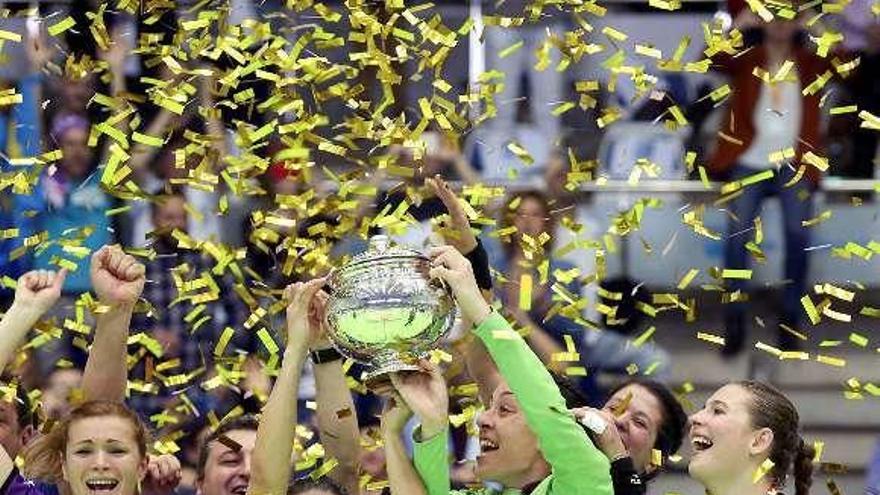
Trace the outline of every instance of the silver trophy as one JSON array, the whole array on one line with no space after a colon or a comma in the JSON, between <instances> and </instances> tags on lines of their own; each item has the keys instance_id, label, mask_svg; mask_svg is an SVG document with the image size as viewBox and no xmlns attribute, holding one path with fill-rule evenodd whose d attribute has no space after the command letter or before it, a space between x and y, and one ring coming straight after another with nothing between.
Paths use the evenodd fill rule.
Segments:
<instances>
[{"instance_id":1,"label":"silver trophy","mask_svg":"<svg viewBox=\"0 0 880 495\"><path fill-rule=\"evenodd\" d=\"M332 272L329 279L331 291L327 309L330 338L342 354L368 366L369 370L362 379L371 386L387 379L387 373L418 369L417 360L424 357L451 328L455 320L456 306L450 290L439 280L429 278L430 259L417 251L391 245L388 236L379 235L371 238L367 251L356 256L344 266Z\"/></svg>"}]
</instances>

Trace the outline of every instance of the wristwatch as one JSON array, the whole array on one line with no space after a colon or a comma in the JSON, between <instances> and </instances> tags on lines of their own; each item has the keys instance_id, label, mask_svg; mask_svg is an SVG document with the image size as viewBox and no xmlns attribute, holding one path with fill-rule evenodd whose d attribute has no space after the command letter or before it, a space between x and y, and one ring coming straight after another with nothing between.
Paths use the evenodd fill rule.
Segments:
<instances>
[{"instance_id":1,"label":"wristwatch","mask_svg":"<svg viewBox=\"0 0 880 495\"><path fill-rule=\"evenodd\" d=\"M336 361L342 359L342 355L333 347L327 348L314 350L310 352L310 357L313 364L322 364L331 362Z\"/></svg>"}]
</instances>

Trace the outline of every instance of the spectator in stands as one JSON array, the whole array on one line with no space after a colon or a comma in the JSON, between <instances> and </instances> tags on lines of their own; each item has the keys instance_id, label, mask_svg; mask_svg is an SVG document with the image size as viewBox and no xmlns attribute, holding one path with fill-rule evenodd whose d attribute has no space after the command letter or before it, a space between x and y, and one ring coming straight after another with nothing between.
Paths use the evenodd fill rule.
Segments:
<instances>
[{"instance_id":1,"label":"spectator in stands","mask_svg":"<svg viewBox=\"0 0 880 495\"><path fill-rule=\"evenodd\" d=\"M76 394L82 377L81 369L73 368L55 370L49 377L46 384L43 388L42 401L42 409L47 419L56 420L68 416L77 400Z\"/></svg>"},{"instance_id":2,"label":"spectator in stands","mask_svg":"<svg viewBox=\"0 0 880 495\"><path fill-rule=\"evenodd\" d=\"M167 387L159 375L146 376L149 361L161 358L165 362L180 360L173 373L190 373L205 368L210 369L215 351L215 345L225 328L230 327L236 330L227 343L229 350L221 349L228 356L233 349L245 349L257 353L259 344L254 332L240 328L250 313L233 288L235 283L230 276L210 275L217 286L215 298L194 304L191 299L176 301L180 296L192 296L177 281L189 281L208 276L214 265L203 253L180 244L174 232L186 235L188 225L185 198L181 192L172 189L171 193L158 196L151 206L154 231L153 246L158 256L146 263L146 276L151 282L145 294L153 309L149 314L138 313L133 321L133 328L138 331L145 331L160 343L162 350L162 356L145 356L131 371L132 378L153 382L157 390L141 392L133 391L130 404L145 420L180 403L179 393L185 389L188 398L201 410L221 408L220 404L226 402L216 393L206 393L189 382ZM200 304L207 306L199 319L209 318L205 321L188 319L187 315Z\"/></svg>"},{"instance_id":3,"label":"spectator in stands","mask_svg":"<svg viewBox=\"0 0 880 495\"><path fill-rule=\"evenodd\" d=\"M844 37L842 44L846 50L861 58L854 77L847 80L850 101L857 106L859 111L867 111L874 115L880 115L880 19L871 13L872 4L871 0L853 0L836 19L839 23L841 32ZM861 119L852 118L851 121L855 127L852 131L853 151L851 164L845 175L858 178L874 178L877 165L878 131L860 127Z\"/></svg>"},{"instance_id":4,"label":"spectator in stands","mask_svg":"<svg viewBox=\"0 0 880 495\"><path fill-rule=\"evenodd\" d=\"M51 134L58 142L63 155L56 170L49 169L40 176L40 183L32 195L19 197L19 212L30 211L36 213L30 217L24 214L18 218L22 237L45 231L54 243L47 243L45 249L38 250L34 262L35 267L41 269L51 269L59 263L58 259L65 259L78 265L65 282L64 293L73 296L91 289L87 266L80 257L69 254L58 241L64 240L68 245L85 247L88 251L95 252L100 246L112 243L115 238L110 219L105 213L112 205L112 199L101 189L100 174L96 173L97 164L91 147L87 144L90 126L88 121L78 115L68 115L54 122Z\"/></svg>"},{"instance_id":5,"label":"spectator in stands","mask_svg":"<svg viewBox=\"0 0 880 495\"><path fill-rule=\"evenodd\" d=\"M704 486L708 492L717 495L761 495L781 492L789 480L793 478L795 495L808 495L811 484L815 451L800 435L798 412L792 403L776 389L763 383L747 381L725 385L713 394L702 409L690 417L689 439L694 451L688 466L689 474Z\"/></svg>"},{"instance_id":6,"label":"spectator in stands","mask_svg":"<svg viewBox=\"0 0 880 495\"><path fill-rule=\"evenodd\" d=\"M576 352L583 357L587 353L583 347L585 322L577 322L580 316L574 301L565 302L560 296L554 296L551 287L558 282L572 297L579 298L580 290L576 282L579 275L572 272L575 266L552 257L553 235L556 229L555 220L550 201L540 190L525 190L509 195L502 208L500 225L501 229L513 227L515 231L510 238L502 239L500 245L494 242L486 242L490 265L505 278L500 299L518 324L528 330L526 337L527 341L541 359L553 369L572 366L593 366L585 361L576 364L554 361L553 354L566 346L566 336L570 338ZM591 373L587 373L587 378L582 381L583 391L596 404L600 395ZM557 303L560 307L569 309L544 320ZM521 285L526 277L531 287ZM546 276L542 276L539 270L544 270Z\"/></svg>"},{"instance_id":7,"label":"spectator in stands","mask_svg":"<svg viewBox=\"0 0 880 495\"><path fill-rule=\"evenodd\" d=\"M557 212L544 194L536 190L528 190L517 193L507 200L500 228L512 226L517 228L513 238L499 250L495 244L489 243L490 262L493 268L504 275L507 281L501 299L518 323L529 330L526 339L540 357L552 367L559 367L561 363L552 361L552 356L566 348L565 335L570 336L580 357L580 366L588 369L587 378L582 381L582 389L593 405L598 405L601 395L594 377L596 371L621 373L634 364L642 373L649 372L664 380L668 375L669 355L655 345L634 347L626 336L607 330L599 332L586 330L592 325L582 318L587 305L575 301L565 302L563 297L550 289L557 281L573 298L580 298L581 292L576 280L589 274L579 273L574 265L553 256L555 232L555 216ZM531 276L531 309L520 309L521 278L525 275ZM541 279L539 268L543 262L548 262L546 282ZM562 308L552 318L546 319L552 308ZM546 242L541 244L542 235L548 235ZM510 205L517 207L512 211Z\"/></svg>"},{"instance_id":8,"label":"spectator in stands","mask_svg":"<svg viewBox=\"0 0 880 495\"><path fill-rule=\"evenodd\" d=\"M26 175L30 171L22 168L12 169L9 165L8 158L28 158L35 157L43 151L40 105L42 94L42 69L54 53L42 34L35 36L29 33L23 43L25 43L29 69L20 80L17 93L21 94L22 102L5 111L0 114L0 152L4 153L0 161L0 170L3 174L17 172L32 189L41 190L41 184L32 185L33 178ZM16 279L31 267L31 260L29 256L12 256L13 252L24 244L23 240L34 232L28 231L24 222L24 208L20 201L26 191L21 188L0 189L0 230L19 228L19 234L16 238L0 239L0 272ZM11 119L14 123L15 133L9 133Z\"/></svg>"},{"instance_id":9,"label":"spectator in stands","mask_svg":"<svg viewBox=\"0 0 880 495\"><path fill-rule=\"evenodd\" d=\"M671 369L670 355L654 342L647 342L639 346L633 345L632 336L643 329L644 314L635 307L636 302L648 302L649 296L646 289L639 283L624 276L583 285L579 293L585 300L599 302L615 309L613 317L599 314L594 303L583 312L587 319L593 321L601 320L605 331L585 333L587 355L585 361L591 363L604 372L623 374L634 364L642 374L649 372L653 378L662 382L668 380ZM578 202L574 181L569 181L570 165L559 153L554 153L547 167L545 179L550 197L554 203L554 213L560 220L555 232L553 250L564 253L559 256L560 260L577 267L580 271L578 276L582 278L597 272L596 251L603 248L598 239L601 235L600 228L594 214ZM614 300L599 295L598 287L604 289L605 296L613 294ZM579 171L575 174L585 175L589 172Z\"/></svg>"},{"instance_id":10,"label":"spectator in stands","mask_svg":"<svg viewBox=\"0 0 880 495\"><path fill-rule=\"evenodd\" d=\"M195 109L198 105L191 105L179 116L164 108L157 112L143 132L151 136L161 136L166 139L160 148L137 142L132 148L129 165L135 181L143 191L156 195L169 193L172 182L176 181L190 208L187 220L187 231L196 240L221 241L221 227L218 206L220 195L224 190L223 182L207 187L198 179L205 174L213 175L219 172L216 167L218 162L225 159L227 151L227 138L224 126L216 116L205 119L199 118ZM140 246L144 244L150 231L151 217L149 201L138 200L131 203L132 207L128 214L132 225L129 237L131 245ZM206 109L214 107L213 87L214 79L202 76L199 80L198 97L199 106ZM179 77L171 73L164 75L169 84L180 84Z\"/></svg>"},{"instance_id":11,"label":"spectator in stands","mask_svg":"<svg viewBox=\"0 0 880 495\"><path fill-rule=\"evenodd\" d=\"M737 55L720 50L712 56L712 68L728 74L731 79L732 92L730 108L720 129L716 148L709 162L709 169L719 179L737 181L768 170L773 174L771 178L744 187L726 205L731 218L725 248L725 269L747 269L750 255L746 245L764 199L773 195L779 196L782 205L785 240L785 284L779 322L780 327L778 344L781 349L792 350L798 346L794 333L800 321L800 299L805 291L808 269L809 230L801 223L813 216L813 193L819 180L819 169L800 160L807 151L822 155L819 103L820 93L803 94L801 90L827 71L834 71L829 59L820 57L802 44L804 13L791 22L778 17L771 22L764 22L748 9L742 9L732 26L745 32L744 38L751 44ZM742 299L729 304L725 315L727 335L723 353L730 356L739 352L745 343L747 326L745 306ZM795 62L783 80L765 83L753 74L758 68L776 77L786 60ZM734 278L728 286L729 293L746 290L744 280ZM796 151L793 159L770 159L771 155L790 149Z\"/></svg>"}]
</instances>

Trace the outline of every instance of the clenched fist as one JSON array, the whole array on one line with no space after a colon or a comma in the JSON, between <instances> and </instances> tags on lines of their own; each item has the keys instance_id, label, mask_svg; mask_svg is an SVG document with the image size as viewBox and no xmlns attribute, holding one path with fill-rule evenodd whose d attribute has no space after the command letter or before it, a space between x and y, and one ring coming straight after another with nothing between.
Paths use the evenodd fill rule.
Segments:
<instances>
[{"instance_id":1,"label":"clenched fist","mask_svg":"<svg viewBox=\"0 0 880 495\"><path fill-rule=\"evenodd\" d=\"M23 275L19 278L15 294L14 305L20 308L41 316L51 308L59 298L67 272L65 268L58 272L43 270L34 270Z\"/></svg>"},{"instance_id":2,"label":"clenched fist","mask_svg":"<svg viewBox=\"0 0 880 495\"><path fill-rule=\"evenodd\" d=\"M104 246L91 257L91 266L90 270L92 286L101 302L108 305L115 306L125 305L132 306L136 303L143 290L145 282L145 267L132 256L125 254L119 246Z\"/></svg>"}]
</instances>

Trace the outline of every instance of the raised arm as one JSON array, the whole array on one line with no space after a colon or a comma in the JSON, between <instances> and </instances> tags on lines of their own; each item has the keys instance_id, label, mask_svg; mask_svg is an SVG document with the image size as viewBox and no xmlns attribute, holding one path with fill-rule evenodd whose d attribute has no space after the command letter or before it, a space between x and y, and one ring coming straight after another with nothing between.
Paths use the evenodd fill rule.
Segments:
<instances>
[{"instance_id":1,"label":"raised arm","mask_svg":"<svg viewBox=\"0 0 880 495\"><path fill-rule=\"evenodd\" d=\"M473 231L461 201L440 175L426 179L425 183L443 203L449 213L449 223L441 233L445 241L454 247L471 262L475 273L482 273L477 278L484 301L491 302L493 296L489 262L485 250ZM481 400L487 405L492 393L500 381L498 371L482 343L473 334L469 333L453 345L455 350L463 356L468 375L477 383ZM464 328L470 328L472 322L464 320L462 324Z\"/></svg>"},{"instance_id":2,"label":"raised arm","mask_svg":"<svg viewBox=\"0 0 880 495\"><path fill-rule=\"evenodd\" d=\"M60 296L67 270L63 268L59 273L43 270L31 271L21 276L18 281L13 303L0 322L0 373L5 370L6 366L12 359L31 327L53 306Z\"/></svg>"},{"instance_id":3,"label":"raised arm","mask_svg":"<svg viewBox=\"0 0 880 495\"><path fill-rule=\"evenodd\" d=\"M126 36L121 33L120 28L115 28L111 34L111 44L107 50L100 50L98 55L107 65L107 73L109 77L110 91L112 97L121 99L127 88L125 76L125 60L133 48L128 41ZM107 135L100 156L100 163L106 163L110 155L110 146L115 140ZM127 136L130 134L129 124L130 114L114 124L116 129ZM126 107L118 110L118 112L129 111Z\"/></svg>"},{"instance_id":4,"label":"raised arm","mask_svg":"<svg viewBox=\"0 0 880 495\"><path fill-rule=\"evenodd\" d=\"M104 246L92 255L90 269L92 288L97 294L100 307L96 317L96 327L93 341L83 375L82 386L86 400L104 400L124 402L127 380L127 342L132 314L145 285L145 267L132 256L128 255L118 246Z\"/></svg>"},{"instance_id":5,"label":"raised arm","mask_svg":"<svg viewBox=\"0 0 880 495\"><path fill-rule=\"evenodd\" d=\"M400 396L395 392L386 400L381 420L381 426L385 451L387 473L391 491L391 495L427 495L427 491L420 477L408 455L401 435L408 421L412 416L412 412ZM445 449L445 441L442 445Z\"/></svg>"},{"instance_id":6,"label":"raised arm","mask_svg":"<svg viewBox=\"0 0 880 495\"><path fill-rule=\"evenodd\" d=\"M612 494L609 461L592 443L573 416L566 408L565 401L548 371L522 338L503 317L493 312L488 304L481 297L468 261L452 247L445 246L431 250L432 264L431 275L443 278L451 287L464 317L478 323L475 333L483 343L520 404L530 428L539 439L539 447L546 461L551 465L554 476L553 493L570 495L585 494Z\"/></svg>"},{"instance_id":7,"label":"raised arm","mask_svg":"<svg viewBox=\"0 0 880 495\"><path fill-rule=\"evenodd\" d=\"M360 437L354 403L345 378L341 359L334 359L326 361L312 363L316 385L317 416L320 439L328 455L336 459L339 464L328 476L347 489L348 493L357 494L359 487L359 479ZM324 329L317 340L311 344L311 348L319 352L332 349L330 342L326 337L327 333ZM322 326L326 324L323 314L326 306L327 293L317 292L316 299L320 302L317 306Z\"/></svg>"},{"instance_id":8,"label":"raised arm","mask_svg":"<svg viewBox=\"0 0 880 495\"><path fill-rule=\"evenodd\" d=\"M414 412L421 423L413 434L414 446L414 466L420 480L420 484L413 478L411 469L398 464L395 468L395 478L392 482L392 490L394 494L424 493L419 490L420 486L425 488L428 495L448 495L451 489L447 441L448 435L448 394L446 382L437 366L427 360L420 361L421 372L391 373L391 380L399 398L403 400L408 408Z\"/></svg>"},{"instance_id":9,"label":"raised arm","mask_svg":"<svg viewBox=\"0 0 880 495\"><path fill-rule=\"evenodd\" d=\"M284 298L288 303L286 314L287 340L280 372L264 408L258 429L256 442L252 456L251 475L247 491L248 495L273 495L286 493L291 471L291 458L297 418L297 398L302 367L307 356L310 343L320 330L320 320L312 307L315 296L324 283L325 279L316 279L306 283L295 283L285 289Z\"/></svg>"},{"instance_id":10,"label":"raised arm","mask_svg":"<svg viewBox=\"0 0 880 495\"><path fill-rule=\"evenodd\" d=\"M135 143L132 148L129 166L133 172L133 175L138 182L142 184L146 181L149 174L149 163L153 161L162 148L139 143ZM167 130L175 120L175 115L169 110L162 108L156 116L151 120L149 125L144 133L150 136L157 137L164 136Z\"/></svg>"}]
</instances>

